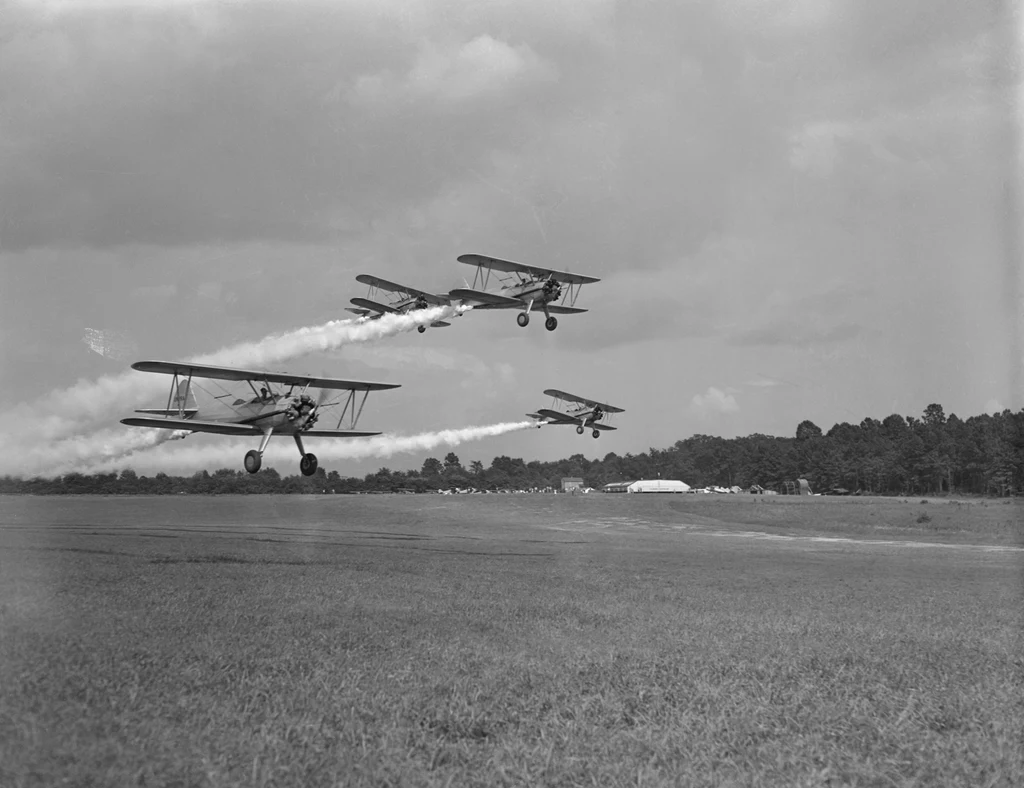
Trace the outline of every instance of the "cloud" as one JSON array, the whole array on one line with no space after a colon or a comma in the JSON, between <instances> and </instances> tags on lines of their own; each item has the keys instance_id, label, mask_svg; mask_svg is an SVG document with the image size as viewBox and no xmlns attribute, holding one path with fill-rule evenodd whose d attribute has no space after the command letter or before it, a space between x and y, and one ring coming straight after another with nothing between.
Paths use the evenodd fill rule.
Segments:
<instances>
[{"instance_id":1,"label":"cloud","mask_svg":"<svg viewBox=\"0 0 1024 788\"><path fill-rule=\"evenodd\" d=\"M698 415L724 414L735 413L739 411L739 406L733 394L712 386L703 394L698 394L693 397L690 404L691 410Z\"/></svg>"},{"instance_id":2,"label":"cloud","mask_svg":"<svg viewBox=\"0 0 1024 788\"><path fill-rule=\"evenodd\" d=\"M461 45L445 47L429 42L421 44L418 55L409 72L398 79L386 71L357 77L353 89L353 100L357 102L391 102L406 99L457 102L467 101L498 92L514 84L537 79L550 79L554 77L554 68L543 62L525 43L513 47L484 33Z\"/></svg>"}]
</instances>

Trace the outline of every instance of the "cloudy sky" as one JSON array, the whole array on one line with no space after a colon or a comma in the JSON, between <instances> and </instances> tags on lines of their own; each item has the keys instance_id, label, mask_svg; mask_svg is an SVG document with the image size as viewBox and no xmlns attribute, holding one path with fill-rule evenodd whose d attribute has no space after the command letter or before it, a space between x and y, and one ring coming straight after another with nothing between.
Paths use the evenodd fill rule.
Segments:
<instances>
[{"instance_id":1,"label":"cloudy sky","mask_svg":"<svg viewBox=\"0 0 1024 788\"><path fill-rule=\"evenodd\" d=\"M119 374L138 358L183 359L293 328L343 318L350 298L366 293L353 277L366 272L438 292L462 285L474 272L455 257L473 251L601 277L580 296L588 314L563 317L556 332L516 326L513 312L469 313L447 329L408 334L297 359L279 369L402 383L403 388L370 399L361 426L405 434L513 420L548 402L541 391L551 386L621 405L620 429L595 441L564 428L516 433L457 447L463 462L506 454L532 459L645 451L697 433L790 435L808 417L826 430L837 422L920 412L933 401L962 416L1024 405L1021 374L1020 23L1002 3L949 0L710 0L706 2L297 0L290 2L13 1L0 23L0 406L31 420L32 403L76 383ZM89 330L118 336L120 361L89 349ZM391 468L420 467L426 452L389 458ZM370 460L336 466L341 473L367 473L383 463ZM111 401L110 425L131 410Z\"/></svg>"}]
</instances>

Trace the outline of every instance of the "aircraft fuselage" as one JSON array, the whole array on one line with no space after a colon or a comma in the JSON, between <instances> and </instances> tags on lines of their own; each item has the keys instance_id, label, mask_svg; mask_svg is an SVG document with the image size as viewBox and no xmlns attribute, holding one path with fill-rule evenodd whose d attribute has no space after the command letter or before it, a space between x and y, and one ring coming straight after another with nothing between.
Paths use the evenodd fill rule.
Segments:
<instances>
[{"instance_id":1,"label":"aircraft fuselage","mask_svg":"<svg viewBox=\"0 0 1024 788\"><path fill-rule=\"evenodd\" d=\"M561 285L553 280L531 280L529 281L504 287L500 291L501 295L522 300L527 303L532 302L537 305L547 304L557 300L561 295Z\"/></svg>"},{"instance_id":2,"label":"aircraft fuselage","mask_svg":"<svg viewBox=\"0 0 1024 788\"><path fill-rule=\"evenodd\" d=\"M230 405L216 406L200 409L190 417L200 421L213 421L229 423L250 424L264 430L270 429L275 433L292 434L310 428L317 420L317 402L307 394L292 395L278 394L271 394L266 397L258 397L252 400L235 400Z\"/></svg>"}]
</instances>

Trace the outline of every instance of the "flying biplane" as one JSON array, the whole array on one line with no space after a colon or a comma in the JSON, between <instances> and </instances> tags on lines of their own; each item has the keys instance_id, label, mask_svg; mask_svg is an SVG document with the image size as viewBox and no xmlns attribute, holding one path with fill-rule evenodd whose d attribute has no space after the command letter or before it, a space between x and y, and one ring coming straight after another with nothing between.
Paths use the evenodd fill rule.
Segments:
<instances>
[{"instance_id":1,"label":"flying biplane","mask_svg":"<svg viewBox=\"0 0 1024 788\"><path fill-rule=\"evenodd\" d=\"M516 321L521 328L528 325L532 308L537 307L545 312L545 329L554 331L558 323L553 314L576 314L588 311L574 306L582 285L601 281L597 278L566 272L559 272L552 269L527 265L477 254L465 254L458 257L458 261L477 267L473 286L450 291L449 296L472 306L476 309L521 309ZM502 286L498 289L487 290L492 275Z\"/></svg>"},{"instance_id":2,"label":"flying biplane","mask_svg":"<svg viewBox=\"0 0 1024 788\"><path fill-rule=\"evenodd\" d=\"M432 294L365 274L360 274L355 280L369 286L368 296L364 298L352 298L350 302L359 308L347 308L347 311L372 319L376 319L387 313L406 314L413 311L435 306L450 306L451 300L448 296ZM373 300L381 291L390 294L388 304ZM430 322L431 327L447 327L452 324L442 321ZM425 332L427 326L421 325L416 328L421 333Z\"/></svg>"},{"instance_id":3,"label":"flying biplane","mask_svg":"<svg viewBox=\"0 0 1024 788\"><path fill-rule=\"evenodd\" d=\"M553 409L544 408L526 415L545 424L575 424L577 434L582 435L588 427L592 428L592 434L595 439L599 437L602 430L613 430L617 428L601 422L611 413L624 413L623 409L549 388L543 393L554 398ZM561 402L566 406L573 404L566 410L554 410Z\"/></svg>"},{"instance_id":4,"label":"flying biplane","mask_svg":"<svg viewBox=\"0 0 1024 788\"><path fill-rule=\"evenodd\" d=\"M243 436L261 436L259 447L246 453L243 464L247 472L255 473L260 469L264 452L273 433L292 435L301 456L300 469L303 475L312 476L318 468L317 456L304 450L302 437L359 437L379 435L381 433L355 429L369 392L397 388L399 384L391 384L323 378L196 364L155 361L142 361L131 365L134 370L173 375L166 407L137 409L148 416L122 419L121 423L132 426ZM240 382L248 383L254 397L242 397L229 393L213 395L215 402L205 410L198 408L193 390L193 378ZM315 429L321 409L343 403L336 429ZM348 395L336 402L324 403L329 390L347 391ZM311 387L320 388L320 394L316 400L306 391ZM347 414L349 418L347 429L340 429Z\"/></svg>"}]
</instances>

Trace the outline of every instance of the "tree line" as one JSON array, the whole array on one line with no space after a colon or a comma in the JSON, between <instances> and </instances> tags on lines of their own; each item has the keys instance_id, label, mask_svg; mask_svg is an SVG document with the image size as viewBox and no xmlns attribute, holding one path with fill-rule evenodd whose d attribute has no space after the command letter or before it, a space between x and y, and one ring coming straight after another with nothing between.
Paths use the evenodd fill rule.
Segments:
<instances>
[{"instance_id":1,"label":"tree line","mask_svg":"<svg viewBox=\"0 0 1024 788\"><path fill-rule=\"evenodd\" d=\"M0 493L61 494L221 494L425 492L450 489L505 490L560 489L562 477L582 477L586 486L597 488L611 482L658 478L683 480L692 486L761 487L784 492L786 482L806 477L817 492L842 491L881 495L962 494L1006 496L1024 491L1024 411L977 415L963 420L954 415L946 416L941 405L931 404L919 418L893 414L881 420L866 418L858 424L838 423L825 433L809 419L799 423L793 438L757 434L729 439L700 434L678 441L669 448L619 456L612 451L599 460L588 460L580 453L552 463L497 456L487 468L477 459L465 466L453 451L442 459L428 458L419 469L400 471L384 467L359 479L320 468L312 477L283 476L271 467L252 475L239 470L200 471L190 476L140 475L130 468L114 473L87 475L73 473L50 479L0 476Z\"/></svg>"}]
</instances>

